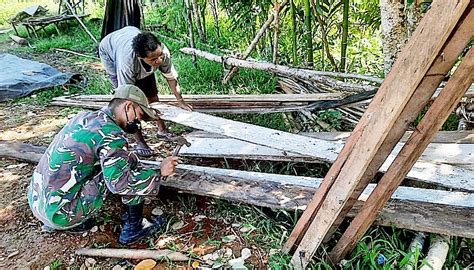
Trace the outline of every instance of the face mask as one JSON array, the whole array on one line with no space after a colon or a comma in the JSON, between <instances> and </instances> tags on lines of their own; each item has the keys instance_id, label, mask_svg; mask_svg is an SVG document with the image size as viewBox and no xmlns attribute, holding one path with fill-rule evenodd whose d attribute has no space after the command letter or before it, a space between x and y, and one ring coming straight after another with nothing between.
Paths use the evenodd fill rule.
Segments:
<instances>
[{"instance_id":1,"label":"face mask","mask_svg":"<svg viewBox=\"0 0 474 270\"><path fill-rule=\"evenodd\" d=\"M129 121L128 116L126 109L125 108L126 122L127 120L124 130L126 133L133 134L140 130L141 130L141 124L137 117L136 111L134 107L133 107L135 118L133 121Z\"/></svg>"}]
</instances>

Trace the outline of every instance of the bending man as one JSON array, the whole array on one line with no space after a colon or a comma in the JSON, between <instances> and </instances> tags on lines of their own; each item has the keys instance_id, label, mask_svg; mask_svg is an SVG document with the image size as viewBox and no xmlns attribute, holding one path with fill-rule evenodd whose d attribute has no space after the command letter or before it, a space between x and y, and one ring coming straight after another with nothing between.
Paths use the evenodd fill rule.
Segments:
<instances>
[{"instance_id":1,"label":"bending man","mask_svg":"<svg viewBox=\"0 0 474 270\"><path fill-rule=\"evenodd\" d=\"M34 172L28 191L28 202L33 213L48 229L80 231L85 231L94 226L94 215L101 207L109 192L120 195L126 207L123 227L118 241L123 244L129 244L157 230L161 225L162 221L149 222L143 218L143 195L158 195L160 175L167 176L173 173L178 162L177 157L168 157L162 162L160 170L141 168L137 156L127 150L128 144L123 132L134 133L140 128L140 120L146 117L153 119L157 117L155 111L149 107L145 94L134 85L122 85L116 89L113 100L105 107L97 111L80 113L69 121L63 129L57 134L40 161Z\"/></svg>"},{"instance_id":2,"label":"bending man","mask_svg":"<svg viewBox=\"0 0 474 270\"><path fill-rule=\"evenodd\" d=\"M126 84L133 84L140 88L146 95L150 104L159 101L155 72L159 70L167 82L176 97L178 106L187 110L192 110L191 106L187 105L182 98L178 81L178 75L171 61L170 53L168 49L164 44L160 42L156 36L149 32L141 32L138 28L131 26L127 26L119 30L113 32L108 35L100 42L99 49L99 54L102 62L111 80L114 87ZM153 155L153 151L146 143L140 130L135 135L137 143L136 151L140 156L147 157ZM157 118L157 123L159 135L167 136L168 134L166 127L162 119Z\"/></svg>"}]
</instances>

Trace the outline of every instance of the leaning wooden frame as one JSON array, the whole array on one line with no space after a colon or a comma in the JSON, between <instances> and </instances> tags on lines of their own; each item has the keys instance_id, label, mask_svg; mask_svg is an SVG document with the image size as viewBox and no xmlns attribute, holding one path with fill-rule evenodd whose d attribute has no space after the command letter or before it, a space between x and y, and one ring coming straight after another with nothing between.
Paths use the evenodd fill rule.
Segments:
<instances>
[{"instance_id":1,"label":"leaning wooden frame","mask_svg":"<svg viewBox=\"0 0 474 270\"><path fill-rule=\"evenodd\" d=\"M286 252L294 252L292 259L293 266L298 269L304 269L324 239L329 238L351 209L357 199L403 135L408 126L429 100L444 77L451 69L471 39L474 32L471 1L438 1L433 2L431 8L424 17L412 37L399 55L397 60L339 155L290 236L284 248ZM353 247L373 221L372 215L368 221L360 222L363 217L367 217L368 208L375 211L382 207L407 173L426 147L429 142L472 82L472 71L473 60L470 52L433 105L417 129L387 172L383 183L388 189L378 188L371 198L362 208L361 215L353 221L352 229L357 229L356 232L346 232L331 256L335 260L339 260ZM401 171L394 170L399 167ZM375 216L377 212L370 214Z\"/></svg>"}]
</instances>

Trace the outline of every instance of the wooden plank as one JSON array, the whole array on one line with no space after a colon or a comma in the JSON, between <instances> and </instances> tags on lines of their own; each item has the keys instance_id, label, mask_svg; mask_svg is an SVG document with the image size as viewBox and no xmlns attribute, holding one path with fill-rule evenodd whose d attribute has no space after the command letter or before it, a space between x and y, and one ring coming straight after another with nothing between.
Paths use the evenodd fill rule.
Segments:
<instances>
[{"instance_id":1,"label":"wooden plank","mask_svg":"<svg viewBox=\"0 0 474 270\"><path fill-rule=\"evenodd\" d=\"M227 114L238 114L261 113L268 113L289 112L305 110L307 107L306 105L302 106L285 106L263 107L251 107L247 108L243 107L229 108L221 108L217 107L215 108L211 108L207 105L202 108L193 105L195 111L204 113ZM75 107L94 110L99 109L107 105L107 102L93 102L77 101L66 98L57 99L48 105L54 106L69 107Z\"/></svg>"},{"instance_id":2,"label":"wooden plank","mask_svg":"<svg viewBox=\"0 0 474 270\"><path fill-rule=\"evenodd\" d=\"M259 145L266 146L284 151L297 153L302 155L306 155L322 161L330 162L336 158L338 152L335 148L335 143L307 137L286 132L239 122L204 114L196 112L191 112L175 107L163 104L152 104L152 107L158 110L163 114L159 116L163 119L206 131L223 135Z\"/></svg>"},{"instance_id":3,"label":"wooden plank","mask_svg":"<svg viewBox=\"0 0 474 270\"><path fill-rule=\"evenodd\" d=\"M254 160L263 158L265 160L288 161L315 162L319 162L315 158L290 152L288 152L239 140L221 136L217 138L212 136L210 137L204 137L200 135L195 136L196 133L190 133L185 136L192 143L191 147L184 149L180 152L183 156L198 157L221 158L252 159ZM452 144L430 143L418 161L426 162L456 165L474 165L474 144ZM404 143L398 143L382 167L386 168L404 145ZM334 143L334 149L341 149L340 143Z\"/></svg>"},{"instance_id":4,"label":"wooden plank","mask_svg":"<svg viewBox=\"0 0 474 270\"><path fill-rule=\"evenodd\" d=\"M320 207L309 227L302 239L292 258L292 265L298 269L304 269L345 206L350 201L352 193L360 188L359 183L364 182L366 174L374 172L377 168L370 163L382 163L385 158L383 154L378 154L379 150L384 144L386 138L391 137L390 132L426 74L467 7L470 1L452 1L446 2L439 0L433 2L430 9L424 16L413 35L399 55L392 69L378 91L358 126L335 163L326 178L332 183L327 190L326 196L315 201ZM385 149L388 155L392 149ZM419 112L411 111L412 115ZM427 89L418 89L419 92Z\"/></svg>"},{"instance_id":5,"label":"wooden plank","mask_svg":"<svg viewBox=\"0 0 474 270\"><path fill-rule=\"evenodd\" d=\"M340 239L330 255L334 262L338 262L349 253L367 230L375 219L376 214L387 202L395 190L401 183L408 172L415 163L436 133L440 129L452 110L456 107L463 95L471 84L474 78L474 48L471 48L453 75L449 80L445 88L429 109L401 151L380 181L377 187L366 203Z\"/></svg>"},{"instance_id":6,"label":"wooden plank","mask_svg":"<svg viewBox=\"0 0 474 270\"><path fill-rule=\"evenodd\" d=\"M298 209L304 209L321 183L321 179L315 178L242 171L179 164L176 173L161 184L165 187L174 188L184 192L234 201L275 209L293 210ZM470 193L405 187L399 187L393 195L390 203L381 212L375 223L387 227L395 224L400 228L452 235L463 237L474 238L474 228L472 224L474 204L474 194ZM0 155L33 163L37 163L47 147L32 146L25 144L0 141L1 149L13 149L8 153L0 151ZM376 186L371 184L366 189L358 202L357 207L363 203ZM142 163L149 166L158 166L160 162L143 160ZM354 209L349 216L354 216L358 210Z\"/></svg>"},{"instance_id":7,"label":"wooden plank","mask_svg":"<svg viewBox=\"0 0 474 270\"><path fill-rule=\"evenodd\" d=\"M431 143L450 144L474 144L474 130L468 130L464 131L439 131L436 136ZM299 135L315 138L328 141L345 141L350 136L351 132L300 132ZM188 134L188 136L196 138L211 138L209 139L228 138L222 135L221 135L198 130ZM409 137L412 133L412 131L407 131L403 136L400 142L406 142Z\"/></svg>"},{"instance_id":8,"label":"wooden plank","mask_svg":"<svg viewBox=\"0 0 474 270\"><path fill-rule=\"evenodd\" d=\"M333 93L317 93L313 94L278 94L238 95L211 94L209 95L182 95L186 102L201 101L215 101L217 102L222 101L245 102L312 102L324 100L336 100L347 96L347 94ZM83 101L110 101L113 95L79 95L77 96L70 96L71 99ZM173 95L158 95L161 102L172 102L176 101L176 97Z\"/></svg>"},{"instance_id":9,"label":"wooden plank","mask_svg":"<svg viewBox=\"0 0 474 270\"><path fill-rule=\"evenodd\" d=\"M474 145L430 144L429 148L423 153L424 157L416 163L412 170L408 173L407 178L423 183L449 188L456 190L470 191L474 192L474 181L471 179L474 174L474 170L462 167L454 163L457 162L470 166L474 165ZM181 149L180 155L188 157L220 158L241 159L261 160L284 161L307 162L319 162L317 159L294 153L279 150L234 139L217 135L218 136L203 137L204 133L194 133L194 132L185 136L192 146ZM380 169L381 172L385 172L403 144L399 144ZM446 162L450 164L437 164L432 162L439 162L441 161ZM340 149L341 147L335 144L334 149Z\"/></svg>"}]
</instances>

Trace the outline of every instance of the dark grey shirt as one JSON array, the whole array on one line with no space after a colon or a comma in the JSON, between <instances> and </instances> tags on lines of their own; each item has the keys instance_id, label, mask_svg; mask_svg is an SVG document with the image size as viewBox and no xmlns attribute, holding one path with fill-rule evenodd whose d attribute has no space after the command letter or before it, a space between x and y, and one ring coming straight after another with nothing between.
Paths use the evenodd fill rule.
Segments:
<instances>
[{"instance_id":1,"label":"dark grey shirt","mask_svg":"<svg viewBox=\"0 0 474 270\"><path fill-rule=\"evenodd\" d=\"M171 61L170 53L167 47L163 43L163 62L158 68L145 69L140 60L133 50L132 47L132 39L141 32L138 28L131 26L127 26L119 30L113 32L108 35L100 42L99 49L99 55L107 73L112 76L116 76L118 81L118 86L125 84L134 84L138 80L154 74L158 69L167 80L176 80L178 75Z\"/></svg>"}]
</instances>

